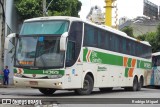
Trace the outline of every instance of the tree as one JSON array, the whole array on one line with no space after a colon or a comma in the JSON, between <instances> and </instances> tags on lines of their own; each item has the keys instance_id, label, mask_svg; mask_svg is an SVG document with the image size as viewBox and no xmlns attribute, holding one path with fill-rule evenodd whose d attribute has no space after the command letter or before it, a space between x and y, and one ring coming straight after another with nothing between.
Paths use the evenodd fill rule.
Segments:
<instances>
[{"instance_id":1,"label":"tree","mask_svg":"<svg viewBox=\"0 0 160 107\"><path fill-rule=\"evenodd\" d=\"M57 15L62 16L73 16L78 17L78 13L81 9L81 7L82 3L77 0L54 0L54 4L53 2L50 7L48 9L48 15L51 16ZM48 3L50 0L47 0Z\"/></svg>"},{"instance_id":2,"label":"tree","mask_svg":"<svg viewBox=\"0 0 160 107\"><path fill-rule=\"evenodd\" d=\"M156 36L157 38L157 33L155 32L150 32L146 34L145 41L148 41L152 47L152 52L156 52L158 47L156 40L157 39Z\"/></svg>"},{"instance_id":3,"label":"tree","mask_svg":"<svg viewBox=\"0 0 160 107\"><path fill-rule=\"evenodd\" d=\"M49 16L73 16L78 17L78 13L81 9L82 3L80 1L76 0L53 0L53 1L50 6L49 5L48 12L47 10ZM43 15L42 0L15 0L15 4L17 11L20 16L21 20L27 19L29 18L38 17ZM46 0L47 3L46 3L48 7L48 3L49 4L51 0Z\"/></svg>"},{"instance_id":4,"label":"tree","mask_svg":"<svg viewBox=\"0 0 160 107\"><path fill-rule=\"evenodd\" d=\"M157 33L155 32L148 32L148 33L141 35L138 36L137 39L143 41L148 41L152 47L152 52L156 52L157 48L157 44L156 39Z\"/></svg>"},{"instance_id":5,"label":"tree","mask_svg":"<svg viewBox=\"0 0 160 107\"><path fill-rule=\"evenodd\" d=\"M133 28L129 26L127 26L123 28L122 31L126 33L128 36L133 37L134 37L133 32Z\"/></svg>"},{"instance_id":6,"label":"tree","mask_svg":"<svg viewBox=\"0 0 160 107\"><path fill-rule=\"evenodd\" d=\"M152 48L152 52L156 52L160 51L160 41L159 43L160 39L160 23L157 27L157 31L155 32L149 32L145 34L139 36L136 38L142 41L147 41L151 44Z\"/></svg>"},{"instance_id":7,"label":"tree","mask_svg":"<svg viewBox=\"0 0 160 107\"><path fill-rule=\"evenodd\" d=\"M145 41L146 35L147 34L143 34L138 36L135 38L142 41Z\"/></svg>"},{"instance_id":8,"label":"tree","mask_svg":"<svg viewBox=\"0 0 160 107\"><path fill-rule=\"evenodd\" d=\"M156 37L156 41L157 45L156 48L157 46L156 51L160 51L160 22L159 25L158 25L156 33L157 33Z\"/></svg>"},{"instance_id":9,"label":"tree","mask_svg":"<svg viewBox=\"0 0 160 107\"><path fill-rule=\"evenodd\" d=\"M34 17L42 16L43 13L42 10L43 12L42 7L42 1L40 0L15 0L15 4L16 8L21 20L22 20Z\"/></svg>"}]
</instances>

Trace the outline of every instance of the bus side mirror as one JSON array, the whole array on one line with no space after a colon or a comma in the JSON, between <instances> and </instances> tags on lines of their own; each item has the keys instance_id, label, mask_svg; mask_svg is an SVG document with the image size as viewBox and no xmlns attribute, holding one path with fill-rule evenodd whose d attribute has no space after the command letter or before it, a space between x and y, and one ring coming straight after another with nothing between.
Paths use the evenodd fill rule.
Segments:
<instances>
[{"instance_id":1,"label":"bus side mirror","mask_svg":"<svg viewBox=\"0 0 160 107\"><path fill-rule=\"evenodd\" d=\"M5 39L5 46L4 47L6 51L7 49L9 53L13 53L12 52L15 47L15 40L18 35L19 34L13 33L11 34L9 34Z\"/></svg>"},{"instance_id":2,"label":"bus side mirror","mask_svg":"<svg viewBox=\"0 0 160 107\"><path fill-rule=\"evenodd\" d=\"M66 33L63 33L60 39L60 51L65 51L67 47L67 42L68 32L64 32Z\"/></svg>"}]
</instances>

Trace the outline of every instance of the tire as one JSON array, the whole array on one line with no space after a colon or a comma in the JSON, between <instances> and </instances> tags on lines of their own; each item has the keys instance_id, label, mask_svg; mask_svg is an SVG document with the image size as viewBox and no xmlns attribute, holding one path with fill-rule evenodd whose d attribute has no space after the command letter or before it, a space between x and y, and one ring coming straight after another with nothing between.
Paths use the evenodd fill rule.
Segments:
<instances>
[{"instance_id":1,"label":"tire","mask_svg":"<svg viewBox=\"0 0 160 107\"><path fill-rule=\"evenodd\" d=\"M102 92L108 92L112 91L113 88L111 87L109 88L100 88L98 89Z\"/></svg>"},{"instance_id":2,"label":"tire","mask_svg":"<svg viewBox=\"0 0 160 107\"><path fill-rule=\"evenodd\" d=\"M39 91L45 95L52 95L56 90L55 89L47 88L40 88Z\"/></svg>"},{"instance_id":3,"label":"tire","mask_svg":"<svg viewBox=\"0 0 160 107\"><path fill-rule=\"evenodd\" d=\"M141 77L138 84L138 91L140 91L143 86L143 77Z\"/></svg>"},{"instance_id":4,"label":"tire","mask_svg":"<svg viewBox=\"0 0 160 107\"><path fill-rule=\"evenodd\" d=\"M135 77L134 78L133 84L132 91L137 91L138 89L138 79L139 78Z\"/></svg>"},{"instance_id":5,"label":"tire","mask_svg":"<svg viewBox=\"0 0 160 107\"><path fill-rule=\"evenodd\" d=\"M84 80L83 87L82 89L76 89L75 92L76 94L83 95L87 95L91 93L93 89L94 83L92 77L90 75L86 75Z\"/></svg>"},{"instance_id":6,"label":"tire","mask_svg":"<svg viewBox=\"0 0 160 107\"><path fill-rule=\"evenodd\" d=\"M135 77L134 76L133 85L132 87L126 87L124 88L126 92L127 91L138 91L138 85L139 87L138 83L138 79L139 78Z\"/></svg>"}]
</instances>

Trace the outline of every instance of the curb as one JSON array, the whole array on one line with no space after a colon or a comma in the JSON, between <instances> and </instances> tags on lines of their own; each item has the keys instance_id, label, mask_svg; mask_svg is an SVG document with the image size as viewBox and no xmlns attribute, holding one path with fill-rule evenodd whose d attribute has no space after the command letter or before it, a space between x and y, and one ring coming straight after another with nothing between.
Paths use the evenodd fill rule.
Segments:
<instances>
[{"instance_id":1,"label":"curb","mask_svg":"<svg viewBox=\"0 0 160 107\"><path fill-rule=\"evenodd\" d=\"M4 85L0 84L0 88L15 88L15 86L13 85Z\"/></svg>"}]
</instances>

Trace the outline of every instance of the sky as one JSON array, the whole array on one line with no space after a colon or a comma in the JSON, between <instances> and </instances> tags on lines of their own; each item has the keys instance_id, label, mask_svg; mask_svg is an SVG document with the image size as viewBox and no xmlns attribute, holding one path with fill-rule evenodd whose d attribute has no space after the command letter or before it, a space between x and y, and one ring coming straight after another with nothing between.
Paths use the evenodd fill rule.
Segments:
<instances>
[{"instance_id":1,"label":"sky","mask_svg":"<svg viewBox=\"0 0 160 107\"><path fill-rule=\"evenodd\" d=\"M137 16L142 16L143 14L143 0L117 0L118 12L118 20L121 17L125 16L131 19L135 18ZM78 0L82 2L81 12L80 10L79 14L82 19L85 19L87 14L89 13L91 7L96 5L101 7L101 10L102 8L104 12L103 6L104 7L105 6L105 2L104 1L106 0ZM160 5L160 0L149 0L149 1L158 5L159 7ZM113 16L114 18L114 13Z\"/></svg>"}]
</instances>

